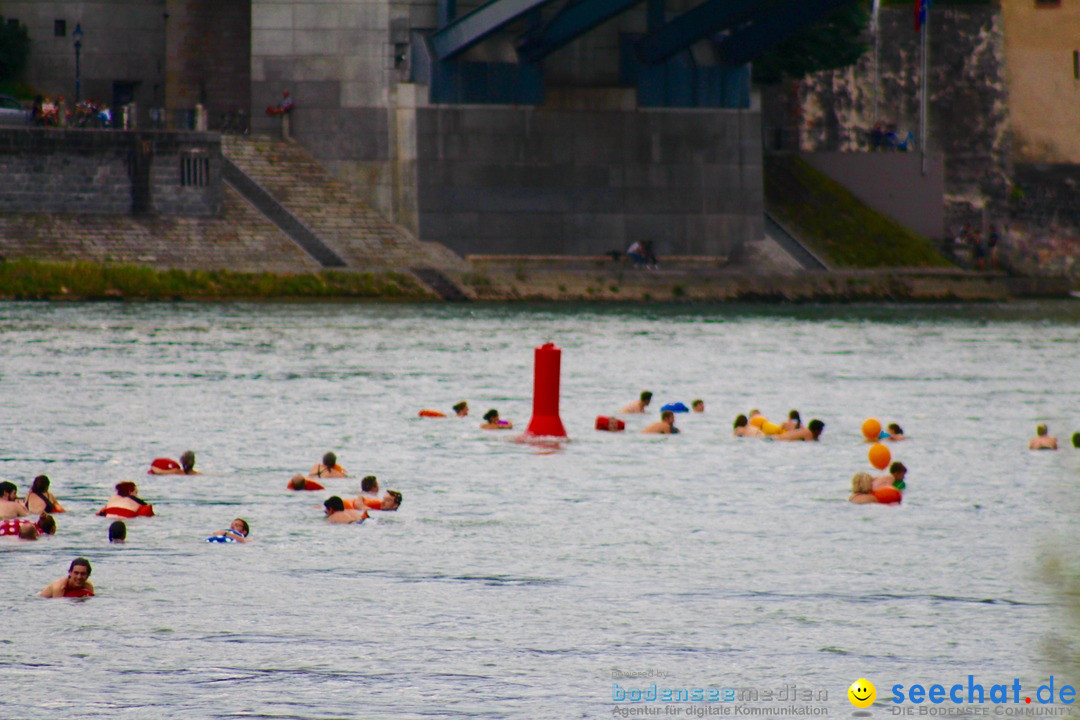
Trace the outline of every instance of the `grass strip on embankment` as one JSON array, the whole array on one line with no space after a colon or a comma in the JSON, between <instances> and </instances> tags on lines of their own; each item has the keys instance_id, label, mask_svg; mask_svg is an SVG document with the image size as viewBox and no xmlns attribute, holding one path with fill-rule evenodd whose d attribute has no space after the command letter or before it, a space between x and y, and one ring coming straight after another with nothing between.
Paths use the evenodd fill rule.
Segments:
<instances>
[{"instance_id":1,"label":"grass strip on embankment","mask_svg":"<svg viewBox=\"0 0 1080 720\"><path fill-rule=\"evenodd\" d=\"M953 266L932 245L929 240L868 207L841 185L794 155L767 155L764 159L764 181L767 208L782 222L792 227L798 234L799 238L834 268L884 268L949 267Z\"/></svg>"},{"instance_id":2,"label":"grass strip on embankment","mask_svg":"<svg viewBox=\"0 0 1080 720\"><path fill-rule=\"evenodd\" d=\"M14 300L211 300L234 299L370 299L403 300L431 299L431 295L410 275L393 272L380 273L328 271L306 274L247 273L222 270L164 270L132 265L104 265L86 262L65 263L18 259L0 263L0 299Z\"/></svg>"}]
</instances>

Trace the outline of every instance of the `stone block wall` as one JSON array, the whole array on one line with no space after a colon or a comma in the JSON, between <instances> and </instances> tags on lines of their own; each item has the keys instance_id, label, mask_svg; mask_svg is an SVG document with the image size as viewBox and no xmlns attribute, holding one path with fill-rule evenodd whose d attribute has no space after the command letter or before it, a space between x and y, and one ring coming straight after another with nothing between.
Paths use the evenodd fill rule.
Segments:
<instances>
[{"instance_id":1,"label":"stone block wall","mask_svg":"<svg viewBox=\"0 0 1080 720\"><path fill-rule=\"evenodd\" d=\"M220 211L222 191L220 136L195 133L37 129L1 129L0 134L0 212L113 214L148 213L170 216L212 216Z\"/></svg>"},{"instance_id":2,"label":"stone block wall","mask_svg":"<svg viewBox=\"0 0 1080 720\"><path fill-rule=\"evenodd\" d=\"M1008 195L1011 153L1003 31L1000 8L989 6L934 6L930 15L928 148L945 156L946 227L954 229L966 222L981 221L984 211L1003 213ZM868 52L856 66L844 70L814 74L799 85L798 142L804 151L852 151L869 150L869 132L876 119L894 124L900 136L910 132L919 137L919 34L914 31L910 5L881 9L878 59L880 79L875 89L873 52Z\"/></svg>"},{"instance_id":3,"label":"stone block wall","mask_svg":"<svg viewBox=\"0 0 1080 720\"><path fill-rule=\"evenodd\" d=\"M612 250L623 250L635 240L653 240L659 255L728 256L746 241L763 236L763 206L760 119L758 111L653 110L624 112L559 111L542 108L439 106L415 108L414 115L399 123L399 142L406 145L397 160L403 187L415 194L405 200L402 223L411 218L419 238L443 243L460 254L596 255Z\"/></svg>"}]
</instances>

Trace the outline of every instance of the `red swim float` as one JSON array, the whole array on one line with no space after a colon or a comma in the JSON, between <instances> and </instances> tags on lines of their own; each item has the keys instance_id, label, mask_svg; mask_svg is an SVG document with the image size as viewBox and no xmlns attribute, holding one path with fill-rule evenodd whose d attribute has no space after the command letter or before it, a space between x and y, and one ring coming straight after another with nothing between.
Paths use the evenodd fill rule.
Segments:
<instances>
[{"instance_id":1,"label":"red swim float","mask_svg":"<svg viewBox=\"0 0 1080 720\"><path fill-rule=\"evenodd\" d=\"M872 493L879 503L886 504L900 504L902 501L902 493L894 487L883 487L872 491Z\"/></svg>"},{"instance_id":2,"label":"red swim float","mask_svg":"<svg viewBox=\"0 0 1080 720\"><path fill-rule=\"evenodd\" d=\"M128 519L136 517L151 517L155 515L152 504L139 505L138 508L134 510L130 508L122 506L108 506L99 511L98 515Z\"/></svg>"},{"instance_id":3,"label":"red swim float","mask_svg":"<svg viewBox=\"0 0 1080 720\"><path fill-rule=\"evenodd\" d=\"M595 423L595 429L602 431L621 431L625 429L625 422L620 419L606 416L597 416Z\"/></svg>"},{"instance_id":4,"label":"red swim float","mask_svg":"<svg viewBox=\"0 0 1080 720\"><path fill-rule=\"evenodd\" d=\"M156 469L160 471L172 471L181 469L181 465L175 460L168 458L155 458L151 464L151 470L149 470L147 474L154 474L152 470Z\"/></svg>"},{"instance_id":5,"label":"red swim float","mask_svg":"<svg viewBox=\"0 0 1080 720\"><path fill-rule=\"evenodd\" d=\"M419 410L418 417L443 418L447 416L444 413L434 410L427 409Z\"/></svg>"}]
</instances>

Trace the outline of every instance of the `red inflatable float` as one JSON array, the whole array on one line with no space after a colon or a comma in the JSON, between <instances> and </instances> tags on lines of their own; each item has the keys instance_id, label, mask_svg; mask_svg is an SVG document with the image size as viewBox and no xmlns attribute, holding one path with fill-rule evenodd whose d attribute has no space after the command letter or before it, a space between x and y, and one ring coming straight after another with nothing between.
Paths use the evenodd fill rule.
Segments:
<instances>
[{"instance_id":1,"label":"red inflatable float","mask_svg":"<svg viewBox=\"0 0 1080 720\"><path fill-rule=\"evenodd\" d=\"M447 416L444 413L434 410L427 409L419 410L418 416L420 417L439 418L443 418Z\"/></svg>"},{"instance_id":2,"label":"red inflatable float","mask_svg":"<svg viewBox=\"0 0 1080 720\"><path fill-rule=\"evenodd\" d=\"M883 487L872 491L872 493L879 503L886 504L900 504L902 501L902 493L894 487Z\"/></svg>"},{"instance_id":3,"label":"red inflatable float","mask_svg":"<svg viewBox=\"0 0 1080 720\"><path fill-rule=\"evenodd\" d=\"M625 422L616 417L598 416L595 422L595 429L602 431L611 431L615 432L625 430Z\"/></svg>"}]
</instances>

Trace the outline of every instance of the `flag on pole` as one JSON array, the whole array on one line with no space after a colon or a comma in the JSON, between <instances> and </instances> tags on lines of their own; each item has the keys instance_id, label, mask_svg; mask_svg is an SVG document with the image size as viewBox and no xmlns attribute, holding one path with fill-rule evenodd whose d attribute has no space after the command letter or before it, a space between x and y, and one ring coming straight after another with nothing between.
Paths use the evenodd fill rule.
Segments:
<instances>
[{"instance_id":1,"label":"flag on pole","mask_svg":"<svg viewBox=\"0 0 1080 720\"><path fill-rule=\"evenodd\" d=\"M927 15L929 10L930 0L915 0L914 10L915 16L915 28L916 32L920 31L927 22Z\"/></svg>"}]
</instances>

